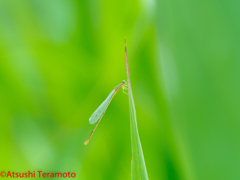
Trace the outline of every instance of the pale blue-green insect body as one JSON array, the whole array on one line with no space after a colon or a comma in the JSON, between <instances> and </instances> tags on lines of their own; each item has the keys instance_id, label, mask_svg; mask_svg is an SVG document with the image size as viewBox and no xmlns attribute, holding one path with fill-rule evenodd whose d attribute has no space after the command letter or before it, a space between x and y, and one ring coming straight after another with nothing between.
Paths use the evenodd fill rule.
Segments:
<instances>
[{"instance_id":1,"label":"pale blue-green insect body","mask_svg":"<svg viewBox=\"0 0 240 180\"><path fill-rule=\"evenodd\" d=\"M89 123L92 124L96 123L101 117L105 111L113 96L115 92L115 89L113 89L109 95L107 97L102 103L95 111L91 116L89 120Z\"/></svg>"},{"instance_id":2,"label":"pale blue-green insect body","mask_svg":"<svg viewBox=\"0 0 240 180\"><path fill-rule=\"evenodd\" d=\"M110 93L107 97L102 103L95 111L91 116L89 120L89 123L92 124L96 123L97 121L97 123L89 137L85 142L84 144L87 145L92 135L99 123L102 117L111 101L113 97L119 89L123 88L123 90L127 88L124 86L126 83L123 79L122 83L115 87Z\"/></svg>"}]
</instances>

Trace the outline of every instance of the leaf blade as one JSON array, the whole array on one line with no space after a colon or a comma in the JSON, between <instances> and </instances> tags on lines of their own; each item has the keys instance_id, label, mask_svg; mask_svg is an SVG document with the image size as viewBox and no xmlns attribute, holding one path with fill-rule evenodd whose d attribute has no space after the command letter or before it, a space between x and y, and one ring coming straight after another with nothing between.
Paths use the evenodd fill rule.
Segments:
<instances>
[{"instance_id":1,"label":"leaf blade","mask_svg":"<svg viewBox=\"0 0 240 180\"><path fill-rule=\"evenodd\" d=\"M125 53L126 67L127 73L128 93L129 101L130 121L131 141L132 158L131 163L131 170L132 180L148 180L147 170L146 167L143 154L142 148L140 140L139 135L137 124L136 111L134 102L133 97L131 86L130 76L129 72L128 59L127 55L126 38L125 41Z\"/></svg>"}]
</instances>

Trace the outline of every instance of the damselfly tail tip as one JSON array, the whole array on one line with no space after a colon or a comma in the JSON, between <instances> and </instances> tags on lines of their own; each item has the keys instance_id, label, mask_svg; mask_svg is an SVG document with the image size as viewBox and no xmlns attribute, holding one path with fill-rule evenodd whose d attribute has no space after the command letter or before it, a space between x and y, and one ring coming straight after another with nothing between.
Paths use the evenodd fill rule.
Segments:
<instances>
[{"instance_id":1,"label":"damselfly tail tip","mask_svg":"<svg viewBox=\"0 0 240 180\"><path fill-rule=\"evenodd\" d=\"M89 139L87 139L84 143L84 145L87 145L89 141Z\"/></svg>"}]
</instances>

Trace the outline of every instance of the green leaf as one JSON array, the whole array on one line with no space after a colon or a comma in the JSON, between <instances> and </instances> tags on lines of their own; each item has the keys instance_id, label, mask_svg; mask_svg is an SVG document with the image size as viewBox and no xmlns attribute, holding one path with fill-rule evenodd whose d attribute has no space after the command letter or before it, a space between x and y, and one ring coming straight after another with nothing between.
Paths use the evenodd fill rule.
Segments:
<instances>
[{"instance_id":1,"label":"green leaf","mask_svg":"<svg viewBox=\"0 0 240 180\"><path fill-rule=\"evenodd\" d=\"M148 177L145 163L143 153L141 144L138 131L137 124L136 111L132 93L130 77L129 70L127 54L126 42L126 38L125 41L125 57L126 63L127 77L128 91L129 103L130 117L130 121L131 141L132 156L131 165L131 170L132 180L148 180Z\"/></svg>"}]
</instances>

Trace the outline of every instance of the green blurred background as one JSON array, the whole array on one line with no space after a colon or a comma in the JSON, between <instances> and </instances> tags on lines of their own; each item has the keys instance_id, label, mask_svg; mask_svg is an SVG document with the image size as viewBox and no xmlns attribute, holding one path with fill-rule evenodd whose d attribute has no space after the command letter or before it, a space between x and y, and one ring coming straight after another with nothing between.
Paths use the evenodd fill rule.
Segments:
<instances>
[{"instance_id":1,"label":"green blurred background","mask_svg":"<svg viewBox=\"0 0 240 180\"><path fill-rule=\"evenodd\" d=\"M168 0L99 1L93 0L1 0L0 5L0 137L1 142L0 155L0 171L26 172L31 171L58 172L75 172L78 180L116 180L131 179L131 150L128 96L120 92L116 95L87 147L83 144L94 127L88 121L90 116L116 85L126 78L126 71L124 53L124 37L127 37L130 74L137 114L139 132L144 154L149 180L240 180L240 49L240 18L238 1L208 0L195 1L187 0L182 1Z\"/></svg>"}]
</instances>

